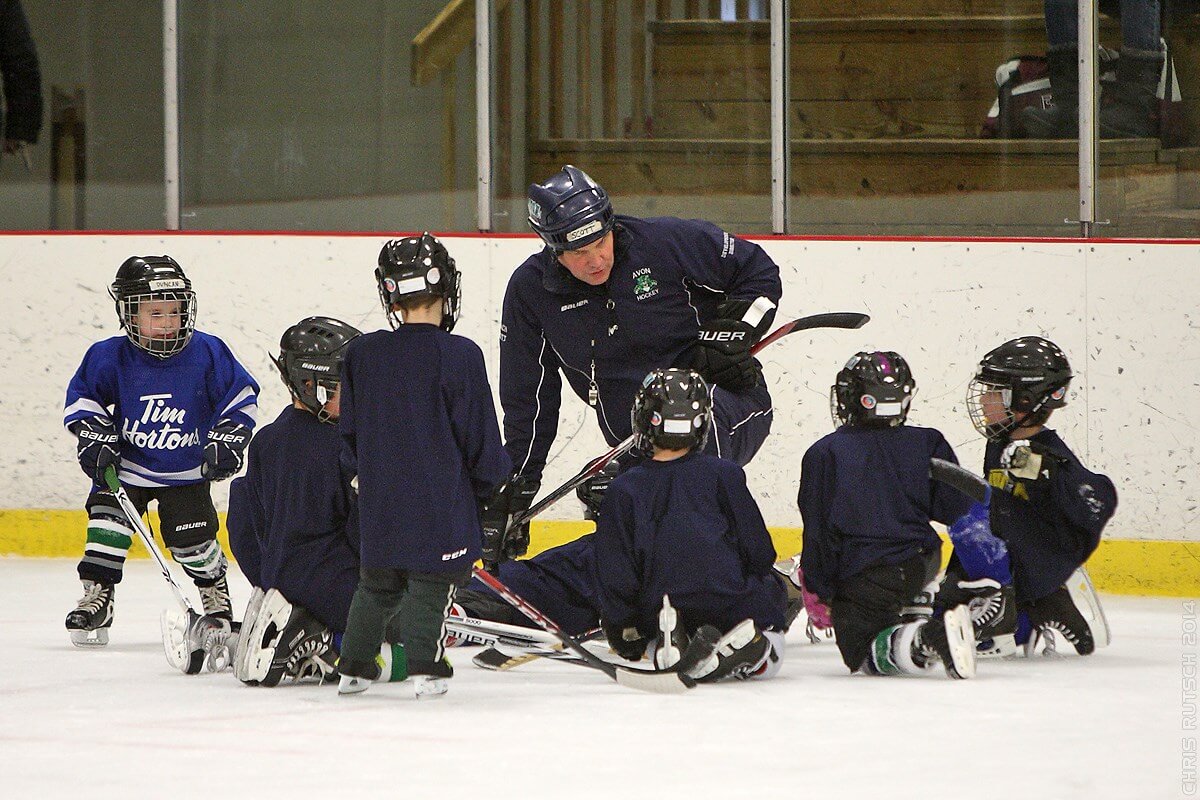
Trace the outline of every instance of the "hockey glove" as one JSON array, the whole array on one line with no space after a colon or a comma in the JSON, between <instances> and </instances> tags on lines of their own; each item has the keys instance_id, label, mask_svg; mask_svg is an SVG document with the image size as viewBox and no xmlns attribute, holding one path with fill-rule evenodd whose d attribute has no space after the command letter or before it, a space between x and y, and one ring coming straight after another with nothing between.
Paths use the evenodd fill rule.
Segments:
<instances>
[{"instance_id":1,"label":"hockey glove","mask_svg":"<svg viewBox=\"0 0 1200 800\"><path fill-rule=\"evenodd\" d=\"M605 622L603 629L610 646L615 653L622 658L629 661L638 661L644 656L649 640L641 635L636 627L627 627L623 625L612 625Z\"/></svg>"},{"instance_id":2,"label":"hockey glove","mask_svg":"<svg viewBox=\"0 0 1200 800\"><path fill-rule=\"evenodd\" d=\"M483 557L484 569L494 574L501 564L511 559L525 555L529 545L529 522L525 523L509 534L508 529L514 516L518 516L528 510L540 486L539 481L515 475L497 490L483 505L481 511L481 523L483 531Z\"/></svg>"},{"instance_id":3,"label":"hockey glove","mask_svg":"<svg viewBox=\"0 0 1200 800\"><path fill-rule=\"evenodd\" d=\"M700 327L697 347L693 351L691 367L710 383L732 392L744 392L754 387L760 380L761 367L751 354L750 349L759 339L773 318L774 304L764 298L753 301L727 301L718 307L716 317Z\"/></svg>"},{"instance_id":4,"label":"hockey glove","mask_svg":"<svg viewBox=\"0 0 1200 800\"><path fill-rule=\"evenodd\" d=\"M232 477L242 468L245 451L251 437L251 430L244 425L226 420L219 423L211 430L203 453L204 459L201 470L202 477L210 481L221 481Z\"/></svg>"},{"instance_id":5,"label":"hockey glove","mask_svg":"<svg viewBox=\"0 0 1200 800\"><path fill-rule=\"evenodd\" d=\"M1000 467L1008 472L1013 478L1034 481L1041 479L1049 480L1060 462L1059 458L1048 452L1043 446L1029 440L1019 440L1008 443L1000 457Z\"/></svg>"},{"instance_id":6,"label":"hockey glove","mask_svg":"<svg viewBox=\"0 0 1200 800\"><path fill-rule=\"evenodd\" d=\"M88 417L72 423L71 430L78 438L77 456L83 472L99 485L104 485L104 471L111 465L117 464L119 460L119 434L114 424L105 417Z\"/></svg>"}]
</instances>

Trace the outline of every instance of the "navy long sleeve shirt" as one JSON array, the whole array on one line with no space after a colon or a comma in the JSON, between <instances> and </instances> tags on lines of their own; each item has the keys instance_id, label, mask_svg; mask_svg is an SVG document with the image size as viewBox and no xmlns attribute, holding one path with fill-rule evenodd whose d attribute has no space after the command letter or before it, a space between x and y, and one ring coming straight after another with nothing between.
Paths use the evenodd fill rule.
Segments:
<instances>
[{"instance_id":1,"label":"navy long sleeve shirt","mask_svg":"<svg viewBox=\"0 0 1200 800\"><path fill-rule=\"evenodd\" d=\"M786 594L772 568L777 555L759 509L747 487L743 469L732 462L695 451L674 461L646 461L614 479L603 500L594 541L594 565L598 590L596 595L602 617L613 625L636 626L645 637L658 631L658 613L667 594L689 631L707 622L725 631L749 617L762 628L783 628Z\"/></svg>"},{"instance_id":2,"label":"navy long sleeve shirt","mask_svg":"<svg viewBox=\"0 0 1200 800\"><path fill-rule=\"evenodd\" d=\"M511 475L511 462L503 447L482 352L474 342L427 324L406 324L394 331L368 333L351 341L342 368L340 429L358 476L362 566L374 568L391 567L426 573L447 573L466 570L482 555L478 498L486 498Z\"/></svg>"},{"instance_id":3,"label":"navy long sleeve shirt","mask_svg":"<svg viewBox=\"0 0 1200 800\"><path fill-rule=\"evenodd\" d=\"M921 552L940 552L941 541L930 524L931 519L948 525L968 511L972 501L967 496L928 477L931 457L958 463L952 448L938 430L903 424L892 429L843 426L814 443L803 457L798 503L803 520L803 543L801 564L807 587L827 603L834 598L838 582L853 576L872 565L901 563Z\"/></svg>"},{"instance_id":4,"label":"navy long sleeve shirt","mask_svg":"<svg viewBox=\"0 0 1200 800\"><path fill-rule=\"evenodd\" d=\"M1013 479L1000 468L1000 459L1007 442L990 442L986 450L984 465L990 484L1005 490L992 492L990 519L992 532L1007 543L1017 602L1034 601L1046 596L1061 586L1076 568L1084 563L1098 545L1104 527L1117 508L1117 493L1111 480L1086 468L1053 430L1044 429L1030 439L1044 448L1058 461L1050 479L1029 480Z\"/></svg>"},{"instance_id":5,"label":"navy long sleeve shirt","mask_svg":"<svg viewBox=\"0 0 1200 800\"><path fill-rule=\"evenodd\" d=\"M606 284L592 287L572 277L548 248L529 257L512 275L504 298L500 345L500 389L506 446L518 472L539 480L557 429L563 375L576 395L588 403L593 386L596 391L594 408L601 431L611 446L630 435L629 409L645 375L654 369L676 366L696 342L701 324L714 319L720 301L766 298L777 304L783 291L778 268L762 248L703 221L672 218L640 219L618 215L614 231L614 267Z\"/></svg>"}]
</instances>

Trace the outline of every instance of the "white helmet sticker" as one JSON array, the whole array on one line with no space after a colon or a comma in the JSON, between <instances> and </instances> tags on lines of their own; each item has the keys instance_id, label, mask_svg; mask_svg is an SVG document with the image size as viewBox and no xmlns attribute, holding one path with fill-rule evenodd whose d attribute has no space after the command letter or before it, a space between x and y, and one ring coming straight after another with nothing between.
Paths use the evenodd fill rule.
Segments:
<instances>
[{"instance_id":1,"label":"white helmet sticker","mask_svg":"<svg viewBox=\"0 0 1200 800\"><path fill-rule=\"evenodd\" d=\"M439 269L435 267L429 269L425 277L426 282L430 285L436 285L441 282L441 277Z\"/></svg>"},{"instance_id":2,"label":"white helmet sticker","mask_svg":"<svg viewBox=\"0 0 1200 800\"><path fill-rule=\"evenodd\" d=\"M424 292L427 288L424 279L420 277L414 277L396 281L396 291L401 294L409 294L419 292Z\"/></svg>"},{"instance_id":3,"label":"white helmet sticker","mask_svg":"<svg viewBox=\"0 0 1200 800\"><path fill-rule=\"evenodd\" d=\"M578 240L598 231L602 228L602 223L597 219L566 234L566 241L570 242Z\"/></svg>"},{"instance_id":4,"label":"white helmet sticker","mask_svg":"<svg viewBox=\"0 0 1200 800\"><path fill-rule=\"evenodd\" d=\"M152 279L148 281L148 286L151 292L177 290L183 290L187 287L183 280L176 278L168 279Z\"/></svg>"},{"instance_id":5,"label":"white helmet sticker","mask_svg":"<svg viewBox=\"0 0 1200 800\"><path fill-rule=\"evenodd\" d=\"M689 434L692 430L692 420L667 419L663 422L662 426L664 434Z\"/></svg>"}]
</instances>

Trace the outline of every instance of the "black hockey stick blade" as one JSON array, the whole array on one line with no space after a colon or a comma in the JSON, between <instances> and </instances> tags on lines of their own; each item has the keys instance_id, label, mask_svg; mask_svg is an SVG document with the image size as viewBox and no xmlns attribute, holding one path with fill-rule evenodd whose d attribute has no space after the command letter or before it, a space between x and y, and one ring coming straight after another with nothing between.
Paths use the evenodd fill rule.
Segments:
<instances>
[{"instance_id":1,"label":"black hockey stick blade","mask_svg":"<svg viewBox=\"0 0 1200 800\"><path fill-rule=\"evenodd\" d=\"M797 331L825 328L850 329L857 329L863 327L870 319L869 315L857 312L828 312L799 318L781 325L751 348L751 353L756 354L765 347L782 337Z\"/></svg>"},{"instance_id":2,"label":"black hockey stick blade","mask_svg":"<svg viewBox=\"0 0 1200 800\"><path fill-rule=\"evenodd\" d=\"M591 461L578 473L534 504L523 513L514 517L507 530L511 533L568 494L584 482L598 474L608 464L631 450L636 440L631 435L604 454ZM859 329L870 320L869 315L857 312L829 312L799 318L784 324L755 344L750 351L752 355L758 354L762 349L786 335L797 331L824 328Z\"/></svg>"},{"instance_id":3,"label":"black hockey stick blade","mask_svg":"<svg viewBox=\"0 0 1200 800\"><path fill-rule=\"evenodd\" d=\"M982 477L956 464L942 459L932 458L930 464L930 477L955 489L970 497L977 502L987 502L989 491L989 485Z\"/></svg>"},{"instance_id":4,"label":"black hockey stick blade","mask_svg":"<svg viewBox=\"0 0 1200 800\"><path fill-rule=\"evenodd\" d=\"M661 694L678 694L695 687L695 681L687 676L672 672L646 672L624 668L605 661L587 649L576 639L565 632L560 626L514 592L493 575L478 567L473 567L473 574L496 592L507 602L546 631L554 635L582 659L586 665L602 672L618 683L629 688Z\"/></svg>"}]
</instances>

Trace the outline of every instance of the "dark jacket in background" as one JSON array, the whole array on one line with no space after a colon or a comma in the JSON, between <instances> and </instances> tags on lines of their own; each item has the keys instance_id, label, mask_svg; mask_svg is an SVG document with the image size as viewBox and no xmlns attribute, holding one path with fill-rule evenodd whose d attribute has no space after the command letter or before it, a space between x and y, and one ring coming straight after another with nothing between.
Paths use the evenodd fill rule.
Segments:
<instances>
[{"instance_id":1,"label":"dark jacket in background","mask_svg":"<svg viewBox=\"0 0 1200 800\"><path fill-rule=\"evenodd\" d=\"M42 126L43 103L40 71L36 49L25 14L19 0L0 0L0 73L3 85L4 102L0 109L0 138L35 143Z\"/></svg>"}]
</instances>

